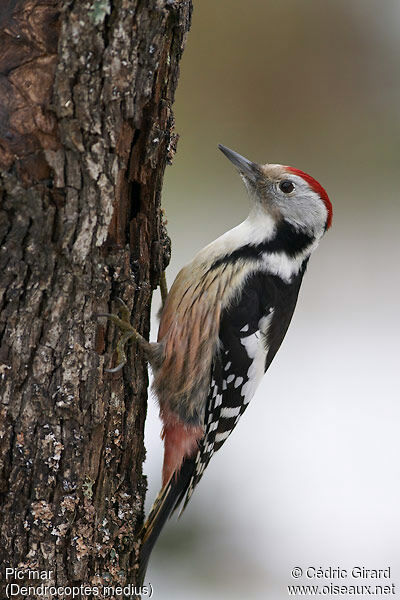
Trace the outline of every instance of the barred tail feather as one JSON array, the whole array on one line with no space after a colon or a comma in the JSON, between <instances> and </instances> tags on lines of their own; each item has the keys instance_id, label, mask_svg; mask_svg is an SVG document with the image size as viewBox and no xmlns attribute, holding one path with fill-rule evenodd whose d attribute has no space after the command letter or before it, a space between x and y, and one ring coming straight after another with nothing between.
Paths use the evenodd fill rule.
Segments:
<instances>
[{"instance_id":1,"label":"barred tail feather","mask_svg":"<svg viewBox=\"0 0 400 600\"><path fill-rule=\"evenodd\" d=\"M194 458L186 458L183 462L180 470L172 475L167 483L161 490L155 501L147 519L143 527L141 537L141 545L139 557L139 582L142 583L144 579L152 550L166 522L182 501L186 494L195 469L195 462Z\"/></svg>"}]
</instances>

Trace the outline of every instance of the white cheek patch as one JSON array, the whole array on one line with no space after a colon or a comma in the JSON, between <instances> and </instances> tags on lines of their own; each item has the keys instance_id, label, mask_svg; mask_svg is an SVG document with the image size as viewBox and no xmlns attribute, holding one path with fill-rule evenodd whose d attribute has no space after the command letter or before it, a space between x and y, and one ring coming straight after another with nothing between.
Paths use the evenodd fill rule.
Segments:
<instances>
[{"instance_id":1,"label":"white cheek patch","mask_svg":"<svg viewBox=\"0 0 400 600\"><path fill-rule=\"evenodd\" d=\"M318 193L310 188L310 187L300 175L290 174L289 177L295 184L295 191L294 195L286 200L285 197L276 196L276 202L283 217L295 226L307 231L311 236L321 236L325 230L328 213L326 206Z\"/></svg>"},{"instance_id":2,"label":"white cheek patch","mask_svg":"<svg viewBox=\"0 0 400 600\"><path fill-rule=\"evenodd\" d=\"M317 240L311 244L302 252L293 257L288 255L284 252L276 252L270 253L266 251L263 255L263 269L272 275L276 275L289 284L292 278L298 274L306 257L312 253L318 244L318 240Z\"/></svg>"}]
</instances>

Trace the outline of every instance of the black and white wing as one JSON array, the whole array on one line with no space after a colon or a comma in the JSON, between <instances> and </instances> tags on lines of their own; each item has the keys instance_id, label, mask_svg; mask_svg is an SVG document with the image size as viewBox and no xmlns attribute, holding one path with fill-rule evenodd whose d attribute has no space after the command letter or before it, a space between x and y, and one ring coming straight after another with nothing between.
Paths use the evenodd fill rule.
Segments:
<instances>
[{"instance_id":1,"label":"black and white wing","mask_svg":"<svg viewBox=\"0 0 400 600\"><path fill-rule=\"evenodd\" d=\"M184 509L212 456L223 444L233 430L249 404L265 372L271 363L284 338L294 311L303 274L302 271L291 283L285 284L279 278L263 273L257 273L248 279L237 301L230 306L222 316L219 335L220 349L214 360L205 417L205 433L196 456L194 473L189 483L185 500L182 510Z\"/></svg>"},{"instance_id":2,"label":"black and white wing","mask_svg":"<svg viewBox=\"0 0 400 600\"><path fill-rule=\"evenodd\" d=\"M185 505L189 500L207 465L212 456L222 445L231 433L250 402L265 371L268 351L268 332L274 313L274 303L275 297L274 288L269 289L268 282L264 274L258 274L248 280L238 300L227 309L222 316L219 335L220 346L219 351L214 360L205 416L205 434L196 457L196 467L188 488Z\"/></svg>"}]
</instances>

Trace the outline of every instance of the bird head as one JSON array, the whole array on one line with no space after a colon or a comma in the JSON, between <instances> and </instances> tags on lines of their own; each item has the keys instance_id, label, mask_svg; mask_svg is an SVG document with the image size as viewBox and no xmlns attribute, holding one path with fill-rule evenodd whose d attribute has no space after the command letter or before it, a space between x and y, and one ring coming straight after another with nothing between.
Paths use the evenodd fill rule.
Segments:
<instances>
[{"instance_id":1,"label":"bird head","mask_svg":"<svg viewBox=\"0 0 400 600\"><path fill-rule=\"evenodd\" d=\"M220 149L238 170L246 186L258 209L264 211L277 222L284 220L296 229L313 236L319 237L330 227L332 220L332 206L326 191L314 178L300 170L287 166L275 164L268 164L260 165L249 160L223 145L219 145Z\"/></svg>"}]
</instances>

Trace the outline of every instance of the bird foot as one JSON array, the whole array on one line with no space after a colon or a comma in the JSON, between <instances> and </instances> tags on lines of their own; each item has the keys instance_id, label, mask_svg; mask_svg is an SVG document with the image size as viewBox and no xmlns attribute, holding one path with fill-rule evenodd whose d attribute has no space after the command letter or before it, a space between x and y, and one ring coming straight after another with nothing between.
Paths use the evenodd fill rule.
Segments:
<instances>
[{"instance_id":1,"label":"bird foot","mask_svg":"<svg viewBox=\"0 0 400 600\"><path fill-rule=\"evenodd\" d=\"M115 373L121 370L127 362L125 347L128 342L133 339L138 343L145 352L149 350L150 344L131 324L130 319L131 314L129 309L122 299L116 298L120 305L118 312L120 314L110 313L101 313L96 316L101 317L106 317L111 321L121 330L122 334L117 344L116 348L118 363L116 367L108 369L105 369L106 372Z\"/></svg>"}]
</instances>

